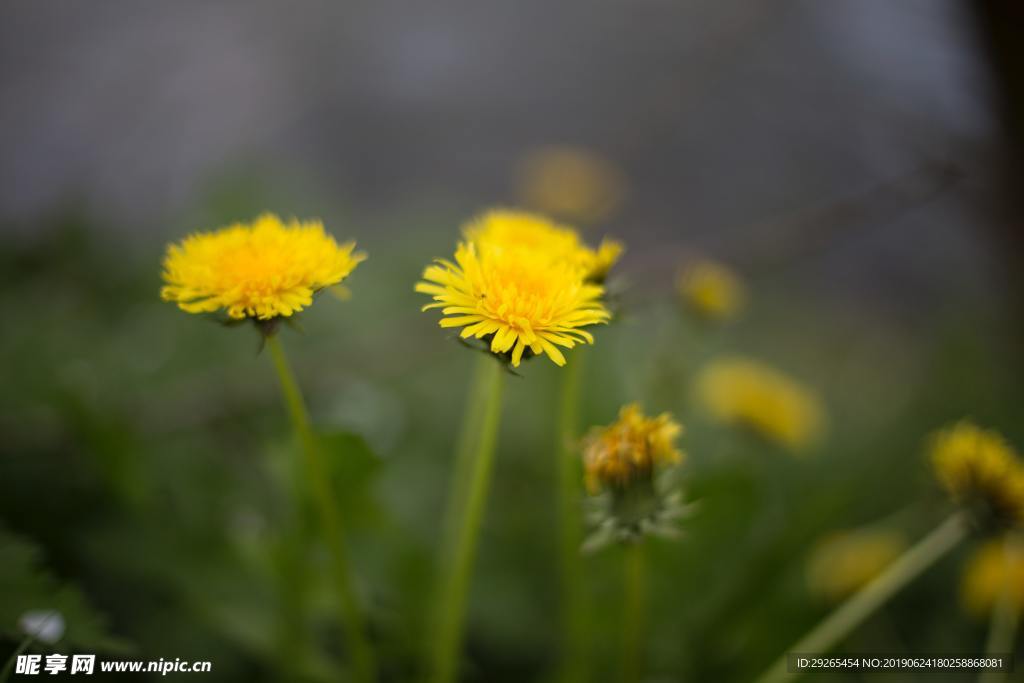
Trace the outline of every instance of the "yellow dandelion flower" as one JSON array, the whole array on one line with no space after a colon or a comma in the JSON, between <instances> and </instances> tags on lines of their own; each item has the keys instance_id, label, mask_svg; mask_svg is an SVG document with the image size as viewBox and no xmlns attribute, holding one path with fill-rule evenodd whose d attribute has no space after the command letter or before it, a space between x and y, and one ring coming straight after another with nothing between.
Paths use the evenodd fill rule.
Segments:
<instances>
[{"instance_id":1,"label":"yellow dandelion flower","mask_svg":"<svg viewBox=\"0 0 1024 683\"><path fill-rule=\"evenodd\" d=\"M584 327L607 322L609 314L600 300L604 290L601 286L583 281L580 267L564 262L552 262L546 255L523 249L502 249L470 242L458 244L454 262L441 259L424 270L422 282L416 283L415 290L432 296L434 301L422 309L441 308L444 316L439 323L441 327L462 327L461 338L490 338L490 350L496 354L507 355L513 367L518 367L525 353L536 355L545 354L560 367L566 360L558 347L571 348L580 343L593 343L593 336Z\"/></svg>"},{"instance_id":2,"label":"yellow dandelion flower","mask_svg":"<svg viewBox=\"0 0 1024 683\"><path fill-rule=\"evenodd\" d=\"M703 261L693 265L680 274L677 284L678 290L685 304L699 316L712 320L727 320L735 317L745 305L745 292L742 282L734 272L722 264L710 261Z\"/></svg>"},{"instance_id":3,"label":"yellow dandelion flower","mask_svg":"<svg viewBox=\"0 0 1024 683\"><path fill-rule=\"evenodd\" d=\"M340 245L324 229L321 222L292 220L286 223L273 214L263 214L250 224L237 223L213 232L193 234L178 244L169 245L164 260L162 299L176 303L183 310L190 313L214 312L223 309L233 319L252 318L263 321L292 315L311 305L314 293L342 282L366 256L356 251L354 241Z\"/></svg>"},{"instance_id":4,"label":"yellow dandelion flower","mask_svg":"<svg viewBox=\"0 0 1024 683\"><path fill-rule=\"evenodd\" d=\"M593 153L572 147L553 146L536 149L526 155L520 165L520 192L526 204L535 209L571 220L586 223L597 222L610 216L620 205L625 194L625 179L619 169L608 161Z\"/></svg>"},{"instance_id":5,"label":"yellow dandelion flower","mask_svg":"<svg viewBox=\"0 0 1024 683\"><path fill-rule=\"evenodd\" d=\"M957 504L964 506L980 517L982 522L1005 526L1017 526L1024 523L1024 467L1011 446L997 432L983 429L968 421L962 421L950 427L940 431L931 439L930 456L936 477Z\"/></svg>"},{"instance_id":6,"label":"yellow dandelion flower","mask_svg":"<svg viewBox=\"0 0 1024 683\"><path fill-rule=\"evenodd\" d=\"M728 358L715 361L703 369L696 382L697 396L712 416L723 422L748 428L763 438L795 451L805 447L815 440L820 433L824 419L820 401L813 392L776 370L756 361L742 358Z\"/></svg>"},{"instance_id":7,"label":"yellow dandelion flower","mask_svg":"<svg viewBox=\"0 0 1024 683\"><path fill-rule=\"evenodd\" d=\"M582 269L586 279L601 283L624 249L620 242L604 239L596 251L583 243L576 231L568 227L557 224L542 216L522 211L500 209L487 212L468 223L464 230L466 239L482 247L501 249L521 249L533 252L539 258L546 258L554 262L563 262Z\"/></svg>"},{"instance_id":8,"label":"yellow dandelion flower","mask_svg":"<svg viewBox=\"0 0 1024 683\"><path fill-rule=\"evenodd\" d=\"M963 606L969 613L981 618L988 617L997 604L1006 589L1010 591L1008 596L1020 610L1024 605L1024 556L1019 549L1012 546L1008 549L1004 539L996 539L981 545L968 560L962 577L960 593Z\"/></svg>"},{"instance_id":9,"label":"yellow dandelion flower","mask_svg":"<svg viewBox=\"0 0 1024 683\"><path fill-rule=\"evenodd\" d=\"M592 251L585 263L585 267L588 273L588 278L597 282L603 282L610 270L620 258L624 250L622 242L605 238L599 245L597 251Z\"/></svg>"},{"instance_id":10,"label":"yellow dandelion flower","mask_svg":"<svg viewBox=\"0 0 1024 683\"><path fill-rule=\"evenodd\" d=\"M675 447L675 441L682 432L682 427L667 413L651 418L644 415L636 403L622 407L617 421L607 426L594 428L585 441L583 455L586 485L593 494L604 488L625 488L633 482L641 479L649 481L656 466L681 462L683 453Z\"/></svg>"},{"instance_id":11,"label":"yellow dandelion flower","mask_svg":"<svg viewBox=\"0 0 1024 683\"><path fill-rule=\"evenodd\" d=\"M907 549L907 541L901 533L895 531L862 529L832 533L817 543L808 561L807 572L808 586L811 592L827 600L836 602L851 595L875 578Z\"/></svg>"}]
</instances>

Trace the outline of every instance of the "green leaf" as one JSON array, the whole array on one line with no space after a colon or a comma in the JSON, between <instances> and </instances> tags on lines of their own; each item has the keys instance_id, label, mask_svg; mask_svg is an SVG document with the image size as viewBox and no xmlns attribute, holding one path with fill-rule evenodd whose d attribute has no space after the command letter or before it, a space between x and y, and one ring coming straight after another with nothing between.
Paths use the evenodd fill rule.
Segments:
<instances>
[{"instance_id":1,"label":"green leaf","mask_svg":"<svg viewBox=\"0 0 1024 683\"><path fill-rule=\"evenodd\" d=\"M351 432L332 432L319 435L320 441L330 474L331 483L342 513L347 519L364 520L378 519L382 511L374 498L372 485L383 464L382 459L374 453L362 436Z\"/></svg>"},{"instance_id":2,"label":"green leaf","mask_svg":"<svg viewBox=\"0 0 1024 683\"><path fill-rule=\"evenodd\" d=\"M0 603L0 634L18 642L26 636L19 626L19 621L24 613L33 610L55 610L63 617L66 627L63 637L55 645L64 645L78 650L116 653L129 652L132 648L125 642L110 635L105 618L90 605L80 590L72 584L59 581L43 567L41 551L30 542L0 527L0 593L4 598Z\"/></svg>"}]
</instances>

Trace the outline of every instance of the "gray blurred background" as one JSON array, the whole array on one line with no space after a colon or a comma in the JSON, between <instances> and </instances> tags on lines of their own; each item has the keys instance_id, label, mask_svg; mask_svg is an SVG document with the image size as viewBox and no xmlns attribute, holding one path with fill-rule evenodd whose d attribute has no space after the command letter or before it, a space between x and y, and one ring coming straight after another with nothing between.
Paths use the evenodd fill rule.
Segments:
<instances>
[{"instance_id":1,"label":"gray blurred background","mask_svg":"<svg viewBox=\"0 0 1024 683\"><path fill-rule=\"evenodd\" d=\"M455 221L487 204L516 202L513 168L528 149L551 144L585 147L619 165L629 182L626 204L603 229L627 239L634 259L668 271L684 245L754 268L804 270L828 288L930 302L970 290L976 296L1005 291L1017 264L1001 211L1006 174L1000 104L1003 89L985 16L1019 14L1011 2L971 3L960 0L771 0L504 2L177 2L12 0L0 6L0 216L7 231L33 235L45 213L69 202L84 205L114 234L164 240L203 226L194 211L209 188L237 177L258 178L292 203L268 208L306 213L343 206L357 236L377 229L416 231L412 218L425 207L442 207Z\"/></svg>"}]
</instances>

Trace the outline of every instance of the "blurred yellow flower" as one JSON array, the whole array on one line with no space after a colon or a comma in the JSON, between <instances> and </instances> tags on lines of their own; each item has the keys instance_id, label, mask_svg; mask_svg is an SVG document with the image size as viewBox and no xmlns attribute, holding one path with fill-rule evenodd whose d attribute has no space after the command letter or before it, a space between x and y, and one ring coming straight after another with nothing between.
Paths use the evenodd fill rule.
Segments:
<instances>
[{"instance_id":1,"label":"blurred yellow flower","mask_svg":"<svg viewBox=\"0 0 1024 683\"><path fill-rule=\"evenodd\" d=\"M212 312L222 309L233 319L253 318L263 320L290 316L312 303L313 295L320 290L341 283L366 256L356 251L354 241L339 245L324 229L320 221L284 221L270 213L259 216L252 224L236 223L213 232L193 234L178 244L169 245L163 263L163 278L166 284L161 291L162 299L176 303L183 310L190 313Z\"/></svg>"},{"instance_id":2,"label":"blurred yellow flower","mask_svg":"<svg viewBox=\"0 0 1024 683\"><path fill-rule=\"evenodd\" d=\"M619 242L604 239L596 251L582 242L577 232L571 228L557 224L542 216L527 212L503 209L497 209L485 213L469 222L464 229L466 239L484 247L502 249L523 249L554 262L562 262L582 269L587 280L601 282L622 253L623 247Z\"/></svg>"},{"instance_id":3,"label":"blurred yellow flower","mask_svg":"<svg viewBox=\"0 0 1024 683\"><path fill-rule=\"evenodd\" d=\"M812 593L830 601L839 601L857 591L877 576L894 560L907 549L906 537L896 531L861 529L830 534L817 543L810 556L807 568L808 587Z\"/></svg>"},{"instance_id":4,"label":"blurred yellow flower","mask_svg":"<svg viewBox=\"0 0 1024 683\"><path fill-rule=\"evenodd\" d=\"M626 179L613 164L597 155L582 149L565 146L553 146L536 149L526 154L521 162L519 172L520 192L525 203L532 208L570 220L586 224L606 219L619 207L625 194Z\"/></svg>"},{"instance_id":5,"label":"blurred yellow flower","mask_svg":"<svg viewBox=\"0 0 1024 683\"><path fill-rule=\"evenodd\" d=\"M813 392L776 370L753 360L741 358L727 358L714 361L702 370L696 381L697 397L713 417L723 422L748 428L763 438L796 451L810 444L820 433L824 420L820 401Z\"/></svg>"},{"instance_id":6,"label":"blurred yellow flower","mask_svg":"<svg viewBox=\"0 0 1024 683\"><path fill-rule=\"evenodd\" d=\"M560 367L566 360L558 347L572 348L579 343L593 343L593 337L584 327L607 322L610 316L601 301L603 287L583 281L583 270L577 265L552 260L549 254L523 249L502 249L492 245L470 242L458 244L454 262L442 259L425 269L422 282L416 283L415 290L432 296L434 301L422 309L441 308L444 316L440 321L440 327L462 327L461 337L490 338L490 351L500 355L506 354L513 367L518 367L527 350L534 355L545 354Z\"/></svg>"},{"instance_id":7,"label":"blurred yellow flower","mask_svg":"<svg viewBox=\"0 0 1024 683\"><path fill-rule=\"evenodd\" d=\"M710 261L701 261L691 266L681 273L677 283L678 290L685 304L699 316L713 320L726 320L735 317L741 310L745 302L745 292L742 282L734 272L722 264Z\"/></svg>"},{"instance_id":8,"label":"blurred yellow flower","mask_svg":"<svg viewBox=\"0 0 1024 683\"><path fill-rule=\"evenodd\" d=\"M593 494L604 488L624 488L639 479L650 480L656 465L679 463L684 455L675 446L675 441L682 432L682 427L667 413L651 418L644 415L636 403L622 407L617 421L607 426L594 428L585 440L583 455L586 485Z\"/></svg>"},{"instance_id":9,"label":"blurred yellow flower","mask_svg":"<svg viewBox=\"0 0 1024 683\"><path fill-rule=\"evenodd\" d=\"M988 616L1001 598L1005 589L1010 591L1008 596L1019 609L1024 606L1024 557L1018 549L1008 548L1005 539L995 539L987 542L979 547L967 561L961 583L961 600L966 610L975 616L983 618Z\"/></svg>"},{"instance_id":10,"label":"blurred yellow flower","mask_svg":"<svg viewBox=\"0 0 1024 683\"><path fill-rule=\"evenodd\" d=\"M936 477L955 502L971 510L985 524L991 523L997 526L1018 526L1024 523L1024 467L1011 446L997 432L983 429L968 421L964 420L935 434L931 442L930 455Z\"/></svg>"},{"instance_id":11,"label":"blurred yellow flower","mask_svg":"<svg viewBox=\"0 0 1024 683\"><path fill-rule=\"evenodd\" d=\"M599 244L597 251L591 250L589 258L585 262L589 280L597 282L603 282L611 268L617 263L624 249L623 243L606 238Z\"/></svg>"}]
</instances>

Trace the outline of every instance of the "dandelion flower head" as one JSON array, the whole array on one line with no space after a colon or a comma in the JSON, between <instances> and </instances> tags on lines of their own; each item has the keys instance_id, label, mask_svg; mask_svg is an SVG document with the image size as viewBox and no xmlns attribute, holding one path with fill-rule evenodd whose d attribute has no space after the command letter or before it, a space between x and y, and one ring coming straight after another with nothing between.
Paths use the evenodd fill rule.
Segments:
<instances>
[{"instance_id":1,"label":"dandelion flower head","mask_svg":"<svg viewBox=\"0 0 1024 683\"><path fill-rule=\"evenodd\" d=\"M587 150L568 146L549 146L533 150L524 157L520 167L520 192L526 204L536 209L571 220L590 224L607 218L619 207L625 194L625 179L619 169L609 161Z\"/></svg>"},{"instance_id":2,"label":"dandelion flower head","mask_svg":"<svg viewBox=\"0 0 1024 683\"><path fill-rule=\"evenodd\" d=\"M696 384L697 397L713 417L723 422L747 428L766 440L780 445L794 451L798 451L813 442L821 432L824 419L820 401L813 392L782 373L757 361L741 358L728 358L715 361L702 370Z\"/></svg>"},{"instance_id":3,"label":"dandelion flower head","mask_svg":"<svg viewBox=\"0 0 1024 683\"><path fill-rule=\"evenodd\" d=\"M263 214L250 224L236 223L215 231L193 234L177 244L169 245L163 263L164 286L160 294L164 300L174 302L183 310L190 313L203 313L223 310L233 319L253 318L264 321L293 315L311 304L314 294L320 290L341 283L366 256L354 250L354 242L339 245L324 229L320 221L283 221L274 214Z\"/></svg>"},{"instance_id":4,"label":"dandelion flower head","mask_svg":"<svg viewBox=\"0 0 1024 683\"><path fill-rule=\"evenodd\" d=\"M609 425L593 429L584 442L583 460L587 487L593 494L605 488L625 488L638 479L649 480L656 466L679 463L684 454L674 445L683 428L667 412L655 417L646 417L635 402L621 408L617 421Z\"/></svg>"},{"instance_id":5,"label":"dandelion flower head","mask_svg":"<svg viewBox=\"0 0 1024 683\"><path fill-rule=\"evenodd\" d=\"M461 338L489 339L490 352L507 356L512 367L518 367L525 354L546 355L560 367L567 361L559 347L569 349L580 343L593 343L593 336L585 327L607 322L610 316L601 300L604 289L599 285L584 281L580 265L562 260L552 260L549 254L528 249L504 248L485 242L470 242L458 243L454 261L441 259L424 270L423 281L416 284L415 290L432 296L434 303L427 304L424 309L440 308L444 316L439 323L444 328L461 327Z\"/></svg>"},{"instance_id":6,"label":"dandelion flower head","mask_svg":"<svg viewBox=\"0 0 1024 683\"><path fill-rule=\"evenodd\" d=\"M987 618L1002 597L1004 590L1010 590L1009 597L1019 609L1024 608L1024 557L1019 548L1009 547L1004 539L993 539L980 546L967 561L962 579L960 592L962 604L968 612L980 618Z\"/></svg>"},{"instance_id":7,"label":"dandelion flower head","mask_svg":"<svg viewBox=\"0 0 1024 683\"><path fill-rule=\"evenodd\" d=\"M821 540L812 551L807 568L807 580L810 591L830 601L838 601L852 594L875 578L908 547L903 535L894 531L865 529L833 533Z\"/></svg>"},{"instance_id":8,"label":"dandelion flower head","mask_svg":"<svg viewBox=\"0 0 1024 683\"><path fill-rule=\"evenodd\" d=\"M1017 526L1024 523L1024 467L1010 445L997 432L980 428L974 423L964 420L935 434L931 442L930 455L936 478L954 501L981 516L982 520L1002 526Z\"/></svg>"},{"instance_id":9,"label":"dandelion flower head","mask_svg":"<svg viewBox=\"0 0 1024 683\"><path fill-rule=\"evenodd\" d=\"M466 239L482 247L506 250L526 250L532 252L539 258L546 258L554 262L563 262L582 269L586 280L601 282L619 258L623 250L621 243L605 238L596 250L583 243L576 231L571 228L557 224L540 215L514 210L497 209L487 212L472 221L464 228Z\"/></svg>"},{"instance_id":10,"label":"dandelion flower head","mask_svg":"<svg viewBox=\"0 0 1024 683\"><path fill-rule=\"evenodd\" d=\"M722 264L710 261L701 261L684 270L680 276L678 282L678 290L685 304L698 315L709 320L727 320L735 317L743 308L745 301L745 292L742 282L734 272Z\"/></svg>"}]
</instances>

